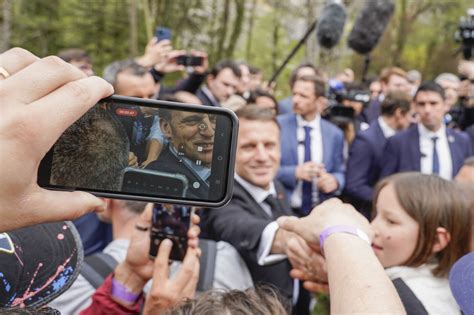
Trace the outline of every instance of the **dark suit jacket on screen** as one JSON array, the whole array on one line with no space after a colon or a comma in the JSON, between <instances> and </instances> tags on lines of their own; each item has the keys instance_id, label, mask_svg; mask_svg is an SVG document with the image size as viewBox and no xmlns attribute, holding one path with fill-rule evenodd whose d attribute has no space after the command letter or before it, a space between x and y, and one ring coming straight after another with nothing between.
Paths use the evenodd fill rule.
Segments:
<instances>
[{"instance_id":1,"label":"dark suit jacket on screen","mask_svg":"<svg viewBox=\"0 0 474 315\"><path fill-rule=\"evenodd\" d=\"M188 187L186 196L190 198L207 199L209 191L208 184L203 181L198 175L185 164L179 161L178 157L172 153L170 149L169 144L164 147L157 160L151 163L147 167L147 169L164 172L176 174L182 174L187 178L188 182ZM199 182L199 188L195 188L194 184L192 183Z\"/></svg>"},{"instance_id":2,"label":"dark suit jacket on screen","mask_svg":"<svg viewBox=\"0 0 474 315\"><path fill-rule=\"evenodd\" d=\"M237 249L247 265L255 284L259 282L275 285L285 297L291 298L293 290L293 281L289 274L291 266L287 259L271 265L263 266L258 265L257 258L257 252L262 232L267 225L276 219L268 216L251 195L235 180L232 199L224 208L207 210L203 215L203 231L209 237L218 241L222 240L231 244ZM275 182L275 187L285 213L285 215L295 215L287 203L284 196L284 189L280 183Z\"/></svg>"}]
</instances>

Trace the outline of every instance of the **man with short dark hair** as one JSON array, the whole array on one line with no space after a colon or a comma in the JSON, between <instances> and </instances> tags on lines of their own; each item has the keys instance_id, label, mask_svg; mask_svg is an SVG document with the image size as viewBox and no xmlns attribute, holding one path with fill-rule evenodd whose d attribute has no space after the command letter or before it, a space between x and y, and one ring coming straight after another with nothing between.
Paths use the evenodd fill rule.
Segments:
<instances>
[{"instance_id":1,"label":"man with short dark hair","mask_svg":"<svg viewBox=\"0 0 474 315\"><path fill-rule=\"evenodd\" d=\"M230 60L222 60L216 64L206 78L206 85L197 90L196 95L201 101L205 105L220 107L222 102L228 101L229 97L235 94L240 83L241 75L241 71L237 63Z\"/></svg>"},{"instance_id":2,"label":"man with short dark hair","mask_svg":"<svg viewBox=\"0 0 474 315\"><path fill-rule=\"evenodd\" d=\"M421 84L414 97L415 110L418 116L418 124L390 138L387 142L382 159L383 163L381 171L381 178L398 172L411 171L417 171L427 174L436 174L448 180L454 178L463 164L465 159L472 154L469 139L466 134L446 127L444 123L444 116L450 107L446 104L444 91L441 86L431 80Z\"/></svg>"},{"instance_id":3,"label":"man with short dark hair","mask_svg":"<svg viewBox=\"0 0 474 315\"><path fill-rule=\"evenodd\" d=\"M340 192L344 186L343 141L343 135L340 129L328 121L322 119L320 114L326 105L327 100L325 96L325 82L318 77L310 76L297 78L293 86L293 113L279 116L278 121L281 127L281 142L282 146L281 157L281 167L278 174L278 178L285 186L292 207L298 211L300 216L304 216L310 212L314 205L320 201Z\"/></svg>"},{"instance_id":4,"label":"man with short dark hair","mask_svg":"<svg viewBox=\"0 0 474 315\"><path fill-rule=\"evenodd\" d=\"M411 96L403 92L392 92L387 95L381 104L381 115L372 123L368 129L358 133L351 146L347 165L345 194L350 198L353 205L367 217L369 217L372 202L373 188L379 177L381 159L387 139L396 133L409 127L412 118L411 103Z\"/></svg>"},{"instance_id":5,"label":"man with short dark hair","mask_svg":"<svg viewBox=\"0 0 474 315\"><path fill-rule=\"evenodd\" d=\"M305 76L318 76L323 77L324 73L319 69L311 63L303 63L299 65L292 71L289 82L290 88L293 88L294 82L295 84L296 79ZM292 104L293 100L291 95L279 101L278 106L278 113L281 115L290 113L294 113L293 112Z\"/></svg>"},{"instance_id":6,"label":"man with short dark hair","mask_svg":"<svg viewBox=\"0 0 474 315\"><path fill-rule=\"evenodd\" d=\"M293 292L293 281L289 275L291 266L287 258L287 242L293 234L286 234L278 228L275 220L279 217L285 215L294 215L286 201L284 189L275 178L280 162L280 152L279 127L272 112L254 105L250 105L240 109L236 112L240 123L236 160L234 189L232 198L228 205L220 209L209 209L203 216L203 232L208 233L211 238L228 242L235 247L246 262L254 282L268 283L277 287L286 298L291 299Z\"/></svg>"}]
</instances>

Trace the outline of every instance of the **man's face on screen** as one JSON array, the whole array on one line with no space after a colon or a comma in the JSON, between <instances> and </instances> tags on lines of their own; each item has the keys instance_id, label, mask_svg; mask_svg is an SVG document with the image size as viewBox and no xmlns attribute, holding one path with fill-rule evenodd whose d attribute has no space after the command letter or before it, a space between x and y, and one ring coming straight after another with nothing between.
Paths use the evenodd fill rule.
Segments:
<instances>
[{"instance_id":1,"label":"man's face on screen","mask_svg":"<svg viewBox=\"0 0 474 315\"><path fill-rule=\"evenodd\" d=\"M210 167L212 160L212 156L214 144L214 138L216 123L216 117L213 115L197 113L176 111L171 111L171 121L164 120L162 126L163 132L170 140L170 141L178 153L184 152L185 157L190 159L198 165Z\"/></svg>"}]
</instances>

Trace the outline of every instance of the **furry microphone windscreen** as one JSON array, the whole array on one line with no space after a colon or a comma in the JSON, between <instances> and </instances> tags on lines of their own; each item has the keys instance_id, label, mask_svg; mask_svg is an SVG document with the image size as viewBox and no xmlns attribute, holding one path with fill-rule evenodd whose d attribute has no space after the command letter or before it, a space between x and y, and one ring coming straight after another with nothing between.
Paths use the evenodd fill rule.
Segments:
<instances>
[{"instance_id":1,"label":"furry microphone windscreen","mask_svg":"<svg viewBox=\"0 0 474 315\"><path fill-rule=\"evenodd\" d=\"M317 25L316 36L317 34L317 39L320 45L328 49L330 49L337 45L341 37L343 32L347 14L345 9L343 5L336 3L331 3L325 7L323 11L320 19Z\"/></svg>"},{"instance_id":2,"label":"furry microphone windscreen","mask_svg":"<svg viewBox=\"0 0 474 315\"><path fill-rule=\"evenodd\" d=\"M394 12L395 6L392 0L366 0L365 4L358 16L348 39L348 46L361 55L369 53L374 49L383 33L390 20L390 19Z\"/></svg>"}]
</instances>

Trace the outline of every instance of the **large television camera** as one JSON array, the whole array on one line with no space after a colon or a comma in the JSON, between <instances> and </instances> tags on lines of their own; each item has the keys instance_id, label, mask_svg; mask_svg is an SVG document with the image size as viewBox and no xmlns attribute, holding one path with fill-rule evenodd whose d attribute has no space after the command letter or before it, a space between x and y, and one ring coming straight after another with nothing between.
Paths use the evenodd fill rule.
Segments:
<instances>
[{"instance_id":1,"label":"large television camera","mask_svg":"<svg viewBox=\"0 0 474 315\"><path fill-rule=\"evenodd\" d=\"M471 59L474 53L474 8L467 9L467 16L460 17L459 28L455 34L456 41L461 42L461 48L463 55L464 59L468 60Z\"/></svg>"}]
</instances>

